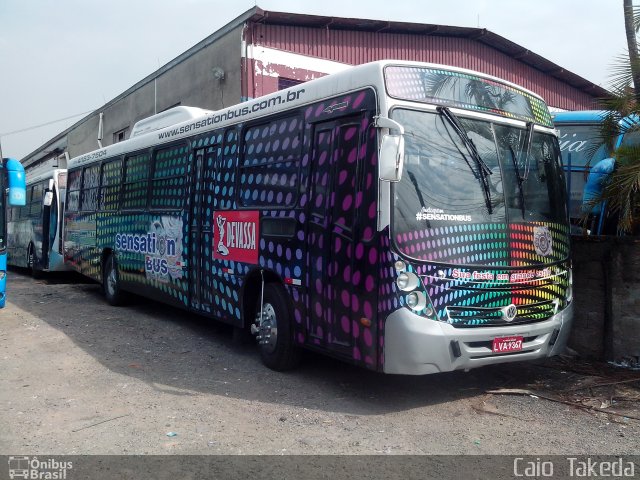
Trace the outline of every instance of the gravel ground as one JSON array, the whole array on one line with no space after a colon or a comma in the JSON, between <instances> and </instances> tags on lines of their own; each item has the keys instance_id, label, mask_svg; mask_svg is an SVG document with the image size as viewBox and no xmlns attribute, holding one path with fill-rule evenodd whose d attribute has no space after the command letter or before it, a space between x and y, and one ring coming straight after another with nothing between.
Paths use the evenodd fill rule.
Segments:
<instances>
[{"instance_id":1,"label":"gravel ground","mask_svg":"<svg viewBox=\"0 0 640 480\"><path fill-rule=\"evenodd\" d=\"M510 365L422 377L388 376L368 372L322 356L307 354L301 368L285 374L263 368L254 345L235 345L230 327L140 298L124 308L109 307L102 298L99 287L73 276L57 276L35 281L21 272L10 272L8 305L0 314L0 425L0 454L466 454L571 455L585 454L640 455L640 434L639 383L632 383L637 373L566 361ZM486 391L503 388L534 390L542 395L495 395ZM617 386L576 390L576 385L625 381ZM596 407L603 411L578 408L561 401Z\"/></svg>"}]
</instances>

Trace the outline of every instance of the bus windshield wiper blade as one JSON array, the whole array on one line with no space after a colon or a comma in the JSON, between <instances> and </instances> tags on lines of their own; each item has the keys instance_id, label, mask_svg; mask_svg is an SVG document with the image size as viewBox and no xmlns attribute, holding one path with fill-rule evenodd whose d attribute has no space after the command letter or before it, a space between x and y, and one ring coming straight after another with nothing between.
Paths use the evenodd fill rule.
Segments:
<instances>
[{"instance_id":1,"label":"bus windshield wiper blade","mask_svg":"<svg viewBox=\"0 0 640 480\"><path fill-rule=\"evenodd\" d=\"M523 179L520 173L517 159L514 151L511 145L507 145L510 152L514 169L517 179L518 186L520 199L521 208L523 219L525 219L525 198L522 185Z\"/></svg>"},{"instance_id":2,"label":"bus windshield wiper blade","mask_svg":"<svg viewBox=\"0 0 640 480\"><path fill-rule=\"evenodd\" d=\"M484 175L491 175L492 171L484 161L480 155L473 141L469 137L466 131L455 114L447 107L437 107L437 111L447 119L454 128L465 145L470 154Z\"/></svg>"},{"instance_id":3,"label":"bus windshield wiper blade","mask_svg":"<svg viewBox=\"0 0 640 480\"><path fill-rule=\"evenodd\" d=\"M407 174L410 180L413 185L418 196L418 199L423 210L426 209L426 205L423 196L416 178L413 172L407 170ZM431 229L431 226L429 220L427 220L427 227Z\"/></svg>"},{"instance_id":4,"label":"bus windshield wiper blade","mask_svg":"<svg viewBox=\"0 0 640 480\"><path fill-rule=\"evenodd\" d=\"M523 158L520 159L525 167L524 170L524 175L521 179L525 180L528 178L529 168L529 159L531 150L533 133L534 129L534 122L527 122L526 126L527 130L525 141L522 152Z\"/></svg>"},{"instance_id":5,"label":"bus windshield wiper blade","mask_svg":"<svg viewBox=\"0 0 640 480\"><path fill-rule=\"evenodd\" d=\"M488 185L487 176L492 174L491 170L481 157L474 143L467 134L466 131L455 114L447 107L439 106L437 109L438 113L447 119L447 120L454 129L465 146L468 152L476 164L478 170L481 183L484 192L488 213L492 214L492 208L489 184Z\"/></svg>"}]
</instances>

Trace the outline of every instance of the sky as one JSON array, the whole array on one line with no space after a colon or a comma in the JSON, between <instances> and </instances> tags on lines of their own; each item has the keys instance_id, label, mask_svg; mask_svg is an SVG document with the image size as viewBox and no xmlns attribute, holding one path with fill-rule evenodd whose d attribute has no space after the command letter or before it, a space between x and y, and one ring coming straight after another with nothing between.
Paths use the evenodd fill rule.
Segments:
<instances>
[{"instance_id":1,"label":"sky","mask_svg":"<svg viewBox=\"0 0 640 480\"><path fill-rule=\"evenodd\" d=\"M186 50L257 4L252 0L0 0L0 139L3 156L22 158L82 118L86 114L100 107ZM265 10L318 15L486 28L605 88L609 85L608 70L618 56L626 52L622 0L320 0L258 0L257 6Z\"/></svg>"}]
</instances>

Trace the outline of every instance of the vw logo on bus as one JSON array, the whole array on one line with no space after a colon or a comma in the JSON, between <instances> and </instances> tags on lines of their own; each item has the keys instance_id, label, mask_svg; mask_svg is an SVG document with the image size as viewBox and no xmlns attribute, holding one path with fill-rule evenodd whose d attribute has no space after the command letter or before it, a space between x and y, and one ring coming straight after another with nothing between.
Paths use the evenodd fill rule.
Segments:
<instances>
[{"instance_id":1,"label":"vw logo on bus","mask_svg":"<svg viewBox=\"0 0 640 480\"><path fill-rule=\"evenodd\" d=\"M502 311L502 315L507 322L511 322L516 317L517 313L517 308L514 304L510 304L509 306L503 308Z\"/></svg>"}]
</instances>

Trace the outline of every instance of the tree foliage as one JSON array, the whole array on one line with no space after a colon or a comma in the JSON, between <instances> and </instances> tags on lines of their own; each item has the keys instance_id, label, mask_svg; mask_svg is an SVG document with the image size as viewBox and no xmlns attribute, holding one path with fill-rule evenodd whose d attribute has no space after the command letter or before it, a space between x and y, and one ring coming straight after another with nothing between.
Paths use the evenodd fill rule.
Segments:
<instances>
[{"instance_id":1,"label":"tree foliage","mask_svg":"<svg viewBox=\"0 0 640 480\"><path fill-rule=\"evenodd\" d=\"M611 95L602 101L605 112L601 129L601 142L610 147L616 162L616 168L603 190L601 197L595 199L592 203L606 202L609 213L618 217L618 229L622 232L634 234L640 233L640 144L625 144L614 150L615 143L619 135L640 135L640 59L638 49L637 35L640 30L640 8L634 7L631 0L623 0L624 23L628 49L627 53L617 57L611 71Z\"/></svg>"}]
</instances>

